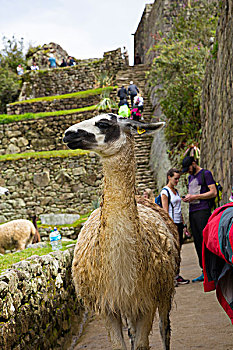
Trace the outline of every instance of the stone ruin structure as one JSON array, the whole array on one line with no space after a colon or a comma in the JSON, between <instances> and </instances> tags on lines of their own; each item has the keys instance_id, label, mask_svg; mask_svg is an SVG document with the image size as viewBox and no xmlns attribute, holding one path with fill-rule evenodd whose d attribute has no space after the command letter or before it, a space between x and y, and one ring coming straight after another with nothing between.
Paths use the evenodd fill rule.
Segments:
<instances>
[{"instance_id":1,"label":"stone ruin structure","mask_svg":"<svg viewBox=\"0 0 233 350\"><path fill-rule=\"evenodd\" d=\"M61 131L68 125L92 116L96 111L51 117L0 125L0 154L21 153L21 158L15 161L1 160L2 175L0 179L0 186L9 186L11 191L10 199L1 200L1 221L12 219L15 212L22 216L27 217L37 209L39 214L49 209L62 211L64 200L71 214L79 207L83 211L90 208L90 201L98 197L98 191L101 180L101 169L99 168L98 157L91 153L69 156L32 159L22 156L24 151L55 150L61 146ZM82 309L81 301L74 298L74 290L71 282L70 269L73 253L73 247L63 252L56 252L44 257L35 256L17 264L0 274L0 348L16 350L44 347L62 349L65 341L65 335L70 332L73 317L81 317ZM209 58L203 91L202 110L202 166L212 170L216 179L222 182L224 201L228 201L233 180L233 147L232 138L233 132L232 103L232 47L233 25L232 20L233 0L225 0L215 42L215 54ZM53 80L56 72L48 70L42 73L30 72L25 77L29 89L23 93L25 99L38 96L47 96L46 85L39 82ZM128 70L121 59L121 55L119 51L106 53L110 60L106 59L106 65L115 72L115 83L120 84L133 78L134 70ZM80 64L81 72L79 78L83 87L90 88L95 87L94 71L98 72L104 64L104 59ZM66 79L66 86L71 92L75 83L70 76L77 74L76 69L70 70L62 69L60 79ZM153 9L163 9L163 0L157 0L148 8L141 19L146 22L146 18L152 21ZM146 58L147 45L145 49L139 46L140 32L143 22L139 23L135 49ZM54 81L50 86L52 94L56 94L56 87L60 88L59 93L66 93L65 87ZM24 113L24 106L8 106L8 113ZM65 102L64 108L69 109L66 105L75 106L75 100ZM51 110L58 107L51 104L42 106ZM89 85L84 79L88 73ZM25 103L25 112L29 108ZM40 108L37 103L34 108ZM10 140L11 148L7 146ZM123 76L123 70L127 77Z\"/></svg>"},{"instance_id":2,"label":"stone ruin structure","mask_svg":"<svg viewBox=\"0 0 233 350\"><path fill-rule=\"evenodd\" d=\"M220 182L223 187L223 203L228 202L233 184L233 117L232 92L233 70L232 47L233 25L233 0L227 0L222 2L221 15L212 52L208 60L203 89L201 114L202 128L201 153L202 166L212 170L215 176L215 180Z\"/></svg>"}]
</instances>

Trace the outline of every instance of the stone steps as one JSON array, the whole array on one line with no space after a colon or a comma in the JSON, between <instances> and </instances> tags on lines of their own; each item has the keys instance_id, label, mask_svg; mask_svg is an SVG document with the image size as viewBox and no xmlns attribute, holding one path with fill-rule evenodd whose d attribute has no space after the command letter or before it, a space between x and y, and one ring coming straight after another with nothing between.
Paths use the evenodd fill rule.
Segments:
<instances>
[{"instance_id":1,"label":"stone steps","mask_svg":"<svg viewBox=\"0 0 233 350\"><path fill-rule=\"evenodd\" d=\"M143 137L138 134L135 138L135 150L137 166L136 180L137 184L137 188L141 191L148 187L155 188L155 182L149 164L152 139L151 137ZM145 92L145 71L149 68L144 65L138 65L140 66L127 67L118 71L114 85L121 87L123 83L127 89L130 81L133 80L138 87L144 99L144 111L143 115L145 122L149 122L151 118L152 108L149 98ZM37 102L27 103L27 112L34 112L50 111L71 109L80 107L80 103L82 102L82 107L90 106L90 101L86 98L81 99L61 100L57 99L53 101L43 102ZM118 102L117 91L119 89L114 89L110 96ZM20 107L18 110L15 106L16 110L12 110L7 114L21 114ZM93 96L91 103L92 104L99 102L96 99L100 96ZM22 103L17 105L22 107ZM26 105L24 104L24 111L25 109Z\"/></svg>"},{"instance_id":2,"label":"stone steps","mask_svg":"<svg viewBox=\"0 0 233 350\"><path fill-rule=\"evenodd\" d=\"M155 180L153 176L153 173L149 165L152 140L152 137L143 137L138 134L135 138L135 153L137 166L136 175L136 185L138 190L141 194L145 188L150 188L153 190L155 187ZM143 115L145 122L149 122L151 120L152 108L149 98L145 92L145 73L149 66L143 65L138 65L136 66L129 67L117 72L115 84L120 88L123 84L127 89L131 79L137 85L144 100L144 110Z\"/></svg>"}]
</instances>

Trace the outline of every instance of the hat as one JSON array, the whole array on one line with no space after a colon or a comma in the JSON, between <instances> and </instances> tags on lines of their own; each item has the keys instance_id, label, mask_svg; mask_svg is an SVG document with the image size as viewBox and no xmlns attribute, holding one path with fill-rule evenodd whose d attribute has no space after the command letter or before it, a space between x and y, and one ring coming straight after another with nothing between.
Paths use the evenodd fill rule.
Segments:
<instances>
[{"instance_id":1,"label":"hat","mask_svg":"<svg viewBox=\"0 0 233 350\"><path fill-rule=\"evenodd\" d=\"M133 84L133 81L130 81L130 84Z\"/></svg>"},{"instance_id":2,"label":"hat","mask_svg":"<svg viewBox=\"0 0 233 350\"><path fill-rule=\"evenodd\" d=\"M191 166L193 161L194 162L195 161L194 157L190 156L188 156L184 158L182 162L182 171L183 173L188 172L189 168L190 164Z\"/></svg>"},{"instance_id":3,"label":"hat","mask_svg":"<svg viewBox=\"0 0 233 350\"><path fill-rule=\"evenodd\" d=\"M229 199L230 202L233 202L233 186L232 189L231 195Z\"/></svg>"}]
</instances>

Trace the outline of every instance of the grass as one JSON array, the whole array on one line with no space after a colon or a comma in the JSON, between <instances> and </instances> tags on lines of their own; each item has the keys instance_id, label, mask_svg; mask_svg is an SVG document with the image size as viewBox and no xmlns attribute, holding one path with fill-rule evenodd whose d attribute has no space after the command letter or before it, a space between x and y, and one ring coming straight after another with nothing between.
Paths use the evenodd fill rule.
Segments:
<instances>
[{"instance_id":1,"label":"grass","mask_svg":"<svg viewBox=\"0 0 233 350\"><path fill-rule=\"evenodd\" d=\"M31 99L20 101L14 102L9 104L9 105L13 105L26 103L30 103L42 101L51 101L59 99L59 100L63 99L74 98L80 99L78 98L83 98L96 95L99 95L105 91L112 91L112 90L117 88L117 86L108 86L110 87L99 88L86 90L73 93L58 95L47 96Z\"/></svg>"},{"instance_id":2,"label":"grass","mask_svg":"<svg viewBox=\"0 0 233 350\"><path fill-rule=\"evenodd\" d=\"M47 246L42 248L30 248L20 251L13 253L6 254L2 256L0 256L0 272L12 266L12 264L19 262L28 258L34 255L36 255L40 256L49 254L52 250L51 245L50 247L49 241ZM74 243L76 243L76 239L72 241L68 241L62 242L62 247L61 251L63 251L67 249L67 245Z\"/></svg>"},{"instance_id":3,"label":"grass","mask_svg":"<svg viewBox=\"0 0 233 350\"><path fill-rule=\"evenodd\" d=\"M84 112L88 111L92 111L96 109L97 109L97 105L94 105L90 106L76 109L64 110L49 112L32 113L28 113L16 115L12 115L4 114L0 115L0 124L8 124L14 122L25 120L36 119L48 117L53 116L58 116L67 115Z\"/></svg>"},{"instance_id":4,"label":"grass","mask_svg":"<svg viewBox=\"0 0 233 350\"><path fill-rule=\"evenodd\" d=\"M9 268L13 264L26 259L34 255L36 255L40 256L49 254L52 250L51 245L50 247L49 241L47 245L48 246L41 248L30 248L20 251L14 252L16 253L11 253L0 256L0 272L5 269ZM90 215L90 213L84 215L80 215L80 219L71 224L61 225L56 225L57 229L64 227L75 227L79 226L87 220ZM68 240L70 241L66 241L62 242L62 247L61 251L63 251L67 249L67 245L74 243L75 245L76 241L77 240ZM38 219L37 223L38 229L39 227L48 228L53 228L53 225L42 225L40 221Z\"/></svg>"},{"instance_id":5,"label":"grass","mask_svg":"<svg viewBox=\"0 0 233 350\"><path fill-rule=\"evenodd\" d=\"M50 151L34 152L22 153L10 154L0 155L0 161L15 161L21 159L41 159L43 158L48 159L54 157L64 158L77 156L78 155L82 155L89 154L89 151L83 150L60 150L56 151Z\"/></svg>"}]
</instances>

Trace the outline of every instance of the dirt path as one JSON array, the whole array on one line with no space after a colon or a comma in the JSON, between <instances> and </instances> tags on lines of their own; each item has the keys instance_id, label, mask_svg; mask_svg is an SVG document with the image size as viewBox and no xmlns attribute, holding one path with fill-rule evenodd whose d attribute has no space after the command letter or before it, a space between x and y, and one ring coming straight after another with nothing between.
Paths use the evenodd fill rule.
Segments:
<instances>
[{"instance_id":1,"label":"dirt path","mask_svg":"<svg viewBox=\"0 0 233 350\"><path fill-rule=\"evenodd\" d=\"M217 301L215 292L204 293L202 283L191 283L188 285L179 286L176 290L175 302L171 313L172 333L171 350L194 350L198 349L209 350L233 350L233 331L231 323L229 319ZM72 350L79 350L83 349L92 350L112 350L104 325L103 321L95 316L85 328L83 334L78 343ZM182 253L181 275L186 278L192 279L198 276L200 272L193 243L184 245ZM162 344L160 338L158 327L158 321L155 319L152 333L150 337L150 343L151 349L162 350ZM128 339L126 329L124 332L125 339Z\"/></svg>"}]
</instances>

